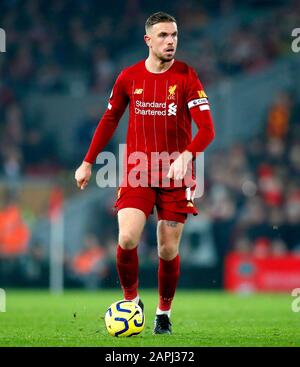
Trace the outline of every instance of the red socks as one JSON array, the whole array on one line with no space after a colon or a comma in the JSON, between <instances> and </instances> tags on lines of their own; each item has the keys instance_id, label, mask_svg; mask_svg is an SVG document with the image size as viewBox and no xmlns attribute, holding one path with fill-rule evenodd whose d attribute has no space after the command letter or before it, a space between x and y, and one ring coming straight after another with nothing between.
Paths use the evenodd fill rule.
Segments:
<instances>
[{"instance_id":1,"label":"red socks","mask_svg":"<svg viewBox=\"0 0 300 367\"><path fill-rule=\"evenodd\" d=\"M180 258L179 254L173 259L168 261L161 258L159 258L158 277L159 302L159 309L162 311L166 311L170 310L172 301L175 294L180 272Z\"/></svg>"},{"instance_id":2,"label":"red socks","mask_svg":"<svg viewBox=\"0 0 300 367\"><path fill-rule=\"evenodd\" d=\"M127 300L131 300L137 297L138 293L138 262L137 247L133 249L128 250L123 249L119 244L117 247L116 265L119 276L120 281L124 294L124 298Z\"/></svg>"},{"instance_id":3,"label":"red socks","mask_svg":"<svg viewBox=\"0 0 300 367\"><path fill-rule=\"evenodd\" d=\"M138 267L139 265L138 260L137 247L130 250L125 250L119 244L117 248L116 265L120 281L124 294L124 298L127 300L132 300L138 296ZM180 257L178 254L174 259L168 261L159 257L158 278L159 304L159 309L162 311L166 311L170 310L172 301L174 297L180 273Z\"/></svg>"}]
</instances>

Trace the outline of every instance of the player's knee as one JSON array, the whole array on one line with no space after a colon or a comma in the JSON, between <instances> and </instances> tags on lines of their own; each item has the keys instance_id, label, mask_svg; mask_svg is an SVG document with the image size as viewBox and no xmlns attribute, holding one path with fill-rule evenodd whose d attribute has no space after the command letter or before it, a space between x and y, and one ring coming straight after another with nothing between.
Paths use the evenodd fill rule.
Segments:
<instances>
[{"instance_id":1,"label":"player's knee","mask_svg":"<svg viewBox=\"0 0 300 367\"><path fill-rule=\"evenodd\" d=\"M135 248L138 244L138 242L133 233L127 232L123 232L125 233L120 233L119 238L119 245L124 249L131 249Z\"/></svg>"},{"instance_id":2,"label":"player's knee","mask_svg":"<svg viewBox=\"0 0 300 367\"><path fill-rule=\"evenodd\" d=\"M165 260L171 260L177 255L178 251L178 247L176 246L164 243L165 244L161 244L158 248L158 253L159 257Z\"/></svg>"}]
</instances>

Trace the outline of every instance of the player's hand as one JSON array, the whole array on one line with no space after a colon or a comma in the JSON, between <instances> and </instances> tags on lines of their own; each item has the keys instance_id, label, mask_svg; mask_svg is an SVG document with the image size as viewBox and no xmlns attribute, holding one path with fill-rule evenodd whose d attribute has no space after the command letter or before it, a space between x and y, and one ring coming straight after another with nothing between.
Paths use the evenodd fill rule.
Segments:
<instances>
[{"instance_id":1,"label":"player's hand","mask_svg":"<svg viewBox=\"0 0 300 367\"><path fill-rule=\"evenodd\" d=\"M193 157L192 153L186 150L178 156L176 160L171 164L169 171L167 175L168 178L176 180L180 180L183 179L186 174L188 167L189 162L191 161Z\"/></svg>"},{"instance_id":2,"label":"player's hand","mask_svg":"<svg viewBox=\"0 0 300 367\"><path fill-rule=\"evenodd\" d=\"M75 175L75 179L77 183L77 187L81 189L82 190L84 190L86 186L87 186L91 176L92 172L92 164L87 162L83 161L79 168L76 170Z\"/></svg>"}]
</instances>

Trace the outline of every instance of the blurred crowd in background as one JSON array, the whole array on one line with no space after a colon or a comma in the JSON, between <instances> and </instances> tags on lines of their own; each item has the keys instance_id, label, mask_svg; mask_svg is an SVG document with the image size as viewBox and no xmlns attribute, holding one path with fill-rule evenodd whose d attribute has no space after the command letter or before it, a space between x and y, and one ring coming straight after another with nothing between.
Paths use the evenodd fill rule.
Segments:
<instances>
[{"instance_id":1,"label":"blurred crowd in background","mask_svg":"<svg viewBox=\"0 0 300 367\"><path fill-rule=\"evenodd\" d=\"M2 178L11 179L34 175L73 174L75 167L69 163L85 152L100 118L94 110L80 122L73 136L78 143L78 150L64 160L57 152L56 137L43 129L43 120L28 118L24 97L31 93L50 94L71 94L73 86L69 82L76 73L81 73L86 83L83 93L109 94L117 75L121 69L147 55L143 37L145 19L151 14L155 1L148 5L137 0L115 1L113 8L108 2L56 0L50 2L42 0L15 1L3 0L0 4L0 26L5 29L7 36L7 57L0 56L0 169ZM221 151L215 151L207 158L205 170L205 196L197 202L201 218L210 227L220 263L229 250L266 256L279 256L289 252L300 253L300 107L292 91L281 91L266 112L261 133L248 144L237 144ZM179 46L177 58L190 63L197 71L204 86L210 86L238 75L256 73L290 52L290 40L286 36L300 11L300 3L296 1L259 2L255 8L244 8L248 5L234 0L222 1L202 1L188 0L183 3L165 0L163 8L157 3L157 9L168 11L177 18L179 26ZM13 270L17 277L31 284L49 269L44 245L29 238L33 220L31 214L22 212L19 200L8 192L2 195L0 213L0 273ZM108 219L105 233L97 231L97 224L91 226L83 241L83 249L74 257L65 256L65 265L70 283L96 287L108 273L108 263L113 259L117 232L116 221ZM144 233L141 249L148 259L156 260L155 221L151 216ZM108 218L112 215L110 199L102 209ZM47 204L43 205L37 216L47 216ZM117 148L111 142L110 151Z\"/></svg>"},{"instance_id":2,"label":"blurred crowd in background","mask_svg":"<svg viewBox=\"0 0 300 367\"><path fill-rule=\"evenodd\" d=\"M283 255L290 251L300 253L300 105L295 100L293 95L282 92L278 96L268 111L264 124L265 128L260 135L253 138L246 144L236 144L225 151L215 152L209 159L206 170L207 188L203 202L206 211L213 222L215 240L219 249L223 249L224 253L231 249L246 253L253 251L259 255L264 256L272 255L277 256Z\"/></svg>"},{"instance_id":3,"label":"blurred crowd in background","mask_svg":"<svg viewBox=\"0 0 300 367\"><path fill-rule=\"evenodd\" d=\"M49 173L56 169L65 168L70 160L61 158L56 150L55 137L43 132L43 122L38 118L33 121L27 117L24 99L31 91L43 94L60 93L71 93L69 81L76 72L83 74L87 87L86 92L101 93L109 93L118 73L136 55L135 62L147 54L143 39L145 20L155 4L142 3L136 0L115 1L113 6L90 0L84 1L56 0L50 2L41 0L13 1L7 0L0 3L0 22L7 35L7 56L0 57L0 86L1 172L6 175L31 172L36 166L46 165ZM166 0L163 6L178 19L179 29L179 44L177 58L182 59L191 64L197 71L204 85L208 86L241 73L253 73L265 67L278 57L288 54L290 50L290 41L286 36L300 11L298 1L280 1L254 8L243 12L243 6L237 1L205 1L201 2L190 0L183 3ZM91 136L89 131L81 131L80 134ZM96 125L99 117L92 116Z\"/></svg>"}]
</instances>

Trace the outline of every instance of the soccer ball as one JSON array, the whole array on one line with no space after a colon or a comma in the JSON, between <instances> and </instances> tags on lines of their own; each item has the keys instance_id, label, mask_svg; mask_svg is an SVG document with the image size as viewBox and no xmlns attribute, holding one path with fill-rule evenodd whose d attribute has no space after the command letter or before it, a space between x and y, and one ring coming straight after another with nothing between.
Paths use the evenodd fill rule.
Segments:
<instances>
[{"instance_id":1,"label":"soccer ball","mask_svg":"<svg viewBox=\"0 0 300 367\"><path fill-rule=\"evenodd\" d=\"M145 318L141 307L132 301L121 300L112 304L108 309L105 315L105 323L108 333L113 336L120 337L127 337L140 334L144 328L145 322Z\"/></svg>"}]
</instances>

